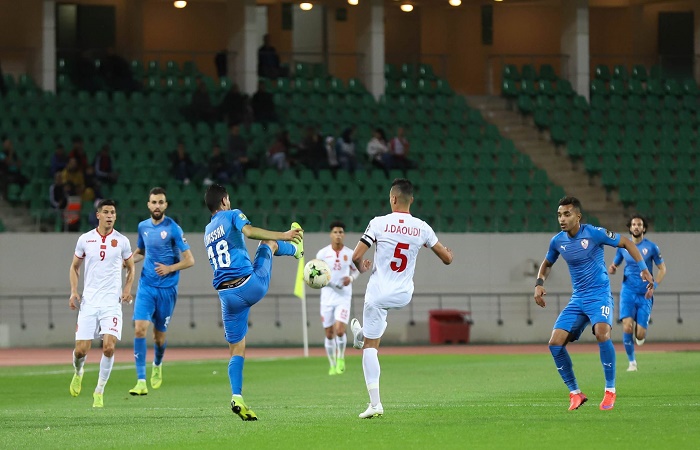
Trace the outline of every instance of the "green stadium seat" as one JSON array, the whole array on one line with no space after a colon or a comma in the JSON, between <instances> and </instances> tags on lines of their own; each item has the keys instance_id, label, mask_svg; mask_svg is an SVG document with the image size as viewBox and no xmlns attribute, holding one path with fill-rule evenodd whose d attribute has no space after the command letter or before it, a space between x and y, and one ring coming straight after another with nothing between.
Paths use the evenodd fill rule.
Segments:
<instances>
[{"instance_id":1,"label":"green stadium seat","mask_svg":"<svg viewBox=\"0 0 700 450\"><path fill-rule=\"evenodd\" d=\"M508 80L512 81L517 82L521 80L521 78L516 65L510 64L506 64L503 68L502 76L503 80Z\"/></svg>"},{"instance_id":2,"label":"green stadium seat","mask_svg":"<svg viewBox=\"0 0 700 450\"><path fill-rule=\"evenodd\" d=\"M616 80L620 80L624 82L626 82L627 81L629 77L627 69L624 65L615 65L613 70L612 79Z\"/></svg>"},{"instance_id":3,"label":"green stadium seat","mask_svg":"<svg viewBox=\"0 0 700 450\"><path fill-rule=\"evenodd\" d=\"M557 81L557 76L553 67L551 64L542 64L540 67L539 80L546 80L552 82Z\"/></svg>"},{"instance_id":4,"label":"green stadium seat","mask_svg":"<svg viewBox=\"0 0 700 450\"><path fill-rule=\"evenodd\" d=\"M534 65L530 64L526 64L522 66L521 71L521 80L535 81L537 78L537 74Z\"/></svg>"},{"instance_id":5,"label":"green stadium seat","mask_svg":"<svg viewBox=\"0 0 700 450\"><path fill-rule=\"evenodd\" d=\"M631 75L631 79L637 80L641 82L646 82L646 81L648 77L646 68L642 65L634 65L632 71Z\"/></svg>"},{"instance_id":6,"label":"green stadium seat","mask_svg":"<svg viewBox=\"0 0 700 450\"><path fill-rule=\"evenodd\" d=\"M610 81L611 77L609 69L607 65L597 65L595 68L594 73L595 79L604 82Z\"/></svg>"}]
</instances>

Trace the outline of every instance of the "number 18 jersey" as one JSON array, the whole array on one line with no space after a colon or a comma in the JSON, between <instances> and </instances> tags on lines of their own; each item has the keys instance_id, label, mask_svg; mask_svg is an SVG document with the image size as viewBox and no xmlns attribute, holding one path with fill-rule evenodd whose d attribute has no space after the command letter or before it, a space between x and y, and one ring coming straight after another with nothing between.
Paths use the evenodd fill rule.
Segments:
<instances>
[{"instance_id":1,"label":"number 18 jersey","mask_svg":"<svg viewBox=\"0 0 700 450\"><path fill-rule=\"evenodd\" d=\"M371 220L361 239L368 246L375 245L375 253L372 271L367 287L365 301L384 308L396 308L404 306L410 302L414 287L413 278L417 255L422 246L432 247L437 244L438 239L433 230L427 223L407 213L396 212L383 216L378 216Z\"/></svg>"}]
</instances>

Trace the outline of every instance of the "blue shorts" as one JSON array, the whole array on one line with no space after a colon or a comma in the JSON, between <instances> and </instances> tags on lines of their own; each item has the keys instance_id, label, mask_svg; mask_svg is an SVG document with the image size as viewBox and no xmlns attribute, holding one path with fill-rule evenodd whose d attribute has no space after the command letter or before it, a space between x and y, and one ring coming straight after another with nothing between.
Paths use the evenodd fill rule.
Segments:
<instances>
[{"instance_id":1,"label":"blue shorts","mask_svg":"<svg viewBox=\"0 0 700 450\"><path fill-rule=\"evenodd\" d=\"M572 336L572 341L578 340L586 327L589 323L594 326L598 323L606 323L612 327L613 320L614 304L612 295L609 292L597 297L589 297L585 298L573 296L567 305L560 313L554 325L554 329L562 329L569 332Z\"/></svg>"},{"instance_id":2,"label":"blue shorts","mask_svg":"<svg viewBox=\"0 0 700 450\"><path fill-rule=\"evenodd\" d=\"M624 283L620 293L620 320L627 318L632 318L640 326L648 330L649 321L653 303L653 299L645 299L644 294L640 294L625 288Z\"/></svg>"},{"instance_id":3,"label":"blue shorts","mask_svg":"<svg viewBox=\"0 0 700 450\"><path fill-rule=\"evenodd\" d=\"M177 286L161 287L156 287L150 286L139 281L139 289L136 293L136 303L134 306L134 320L146 320L153 322L153 326L156 330L164 332L168 330L168 325L175 309L175 303L177 303Z\"/></svg>"},{"instance_id":4,"label":"blue shorts","mask_svg":"<svg viewBox=\"0 0 700 450\"><path fill-rule=\"evenodd\" d=\"M239 343L246 335L248 328L248 317L250 308L262 299L268 291L272 270L272 251L268 245L259 245L253 263L253 273L239 286L218 291L221 307L226 341L231 344Z\"/></svg>"},{"instance_id":5,"label":"blue shorts","mask_svg":"<svg viewBox=\"0 0 700 450\"><path fill-rule=\"evenodd\" d=\"M161 332L166 332L176 305L178 290L178 286L164 287L156 287L150 286L139 281L139 285L135 301L133 320L145 320L150 321L154 324L154 328Z\"/></svg>"}]
</instances>

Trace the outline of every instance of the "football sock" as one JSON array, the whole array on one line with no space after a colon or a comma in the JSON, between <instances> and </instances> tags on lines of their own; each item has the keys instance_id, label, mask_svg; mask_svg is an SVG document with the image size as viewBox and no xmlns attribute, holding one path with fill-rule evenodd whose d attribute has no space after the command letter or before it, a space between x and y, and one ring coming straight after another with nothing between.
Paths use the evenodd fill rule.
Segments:
<instances>
[{"instance_id":1,"label":"football sock","mask_svg":"<svg viewBox=\"0 0 700 450\"><path fill-rule=\"evenodd\" d=\"M86 358L86 355L81 358L77 358L74 350L73 355L73 364L75 371L76 374L80 374L83 373L83 369Z\"/></svg>"},{"instance_id":2,"label":"football sock","mask_svg":"<svg viewBox=\"0 0 700 450\"><path fill-rule=\"evenodd\" d=\"M550 345L549 348L558 371L564 382L571 392L573 392L579 389L573 370L573 365L567 349L563 346L556 346Z\"/></svg>"},{"instance_id":3,"label":"football sock","mask_svg":"<svg viewBox=\"0 0 700 450\"><path fill-rule=\"evenodd\" d=\"M612 340L609 339L604 342L599 342L601 363L602 363L604 371L606 384L606 389L615 388L616 355Z\"/></svg>"},{"instance_id":4,"label":"football sock","mask_svg":"<svg viewBox=\"0 0 700 450\"><path fill-rule=\"evenodd\" d=\"M342 336L338 336L336 337L337 349L337 354L338 358L342 358L341 359L345 357L345 351L347 344L347 334L343 334Z\"/></svg>"},{"instance_id":5,"label":"football sock","mask_svg":"<svg viewBox=\"0 0 700 450\"><path fill-rule=\"evenodd\" d=\"M285 241L276 241L278 246L277 252L273 253L277 256L294 256L296 252L296 247L289 242Z\"/></svg>"},{"instance_id":6,"label":"football sock","mask_svg":"<svg viewBox=\"0 0 700 450\"><path fill-rule=\"evenodd\" d=\"M633 338L631 333L623 333L623 342L626 353L630 362L635 361L635 352L634 347Z\"/></svg>"},{"instance_id":7,"label":"football sock","mask_svg":"<svg viewBox=\"0 0 700 450\"><path fill-rule=\"evenodd\" d=\"M329 362L332 367L336 367L336 342L334 338L329 339L326 336L325 341L325 348L328 358Z\"/></svg>"},{"instance_id":8,"label":"football sock","mask_svg":"<svg viewBox=\"0 0 700 450\"><path fill-rule=\"evenodd\" d=\"M97 386L95 392L102 393L104 392L104 388L110 376L114 361L114 356L108 357L103 355L100 362L100 368L98 381Z\"/></svg>"},{"instance_id":9,"label":"football sock","mask_svg":"<svg viewBox=\"0 0 700 450\"><path fill-rule=\"evenodd\" d=\"M380 403L379 387L380 371L380 366L378 358L378 350L375 348L367 348L363 350L363 357L362 362L364 375L370 399L371 406L375 406Z\"/></svg>"},{"instance_id":10,"label":"football sock","mask_svg":"<svg viewBox=\"0 0 700 450\"><path fill-rule=\"evenodd\" d=\"M231 358L229 362L228 371L232 392L233 395L242 395L243 371L244 361L244 357L236 355Z\"/></svg>"},{"instance_id":11,"label":"football sock","mask_svg":"<svg viewBox=\"0 0 700 450\"><path fill-rule=\"evenodd\" d=\"M155 355L153 363L158 366L161 365L165 350L166 350L167 345L167 341L164 341L163 345L161 346L158 345L154 343L154 349Z\"/></svg>"},{"instance_id":12,"label":"football sock","mask_svg":"<svg viewBox=\"0 0 700 450\"><path fill-rule=\"evenodd\" d=\"M138 337L134 339L134 356L136 368L137 376L137 380L146 380L146 357L147 349L146 338L138 338Z\"/></svg>"}]
</instances>

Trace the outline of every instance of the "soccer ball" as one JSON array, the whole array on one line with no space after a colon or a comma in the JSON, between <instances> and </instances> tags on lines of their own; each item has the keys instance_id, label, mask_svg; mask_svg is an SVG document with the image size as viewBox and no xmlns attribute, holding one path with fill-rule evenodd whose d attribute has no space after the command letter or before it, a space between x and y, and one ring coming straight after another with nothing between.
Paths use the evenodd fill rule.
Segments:
<instances>
[{"instance_id":1,"label":"soccer ball","mask_svg":"<svg viewBox=\"0 0 700 450\"><path fill-rule=\"evenodd\" d=\"M325 261L317 259L313 259L305 265L303 273L303 279L308 286L315 289L319 289L329 284L331 277L331 272L329 266Z\"/></svg>"}]
</instances>

